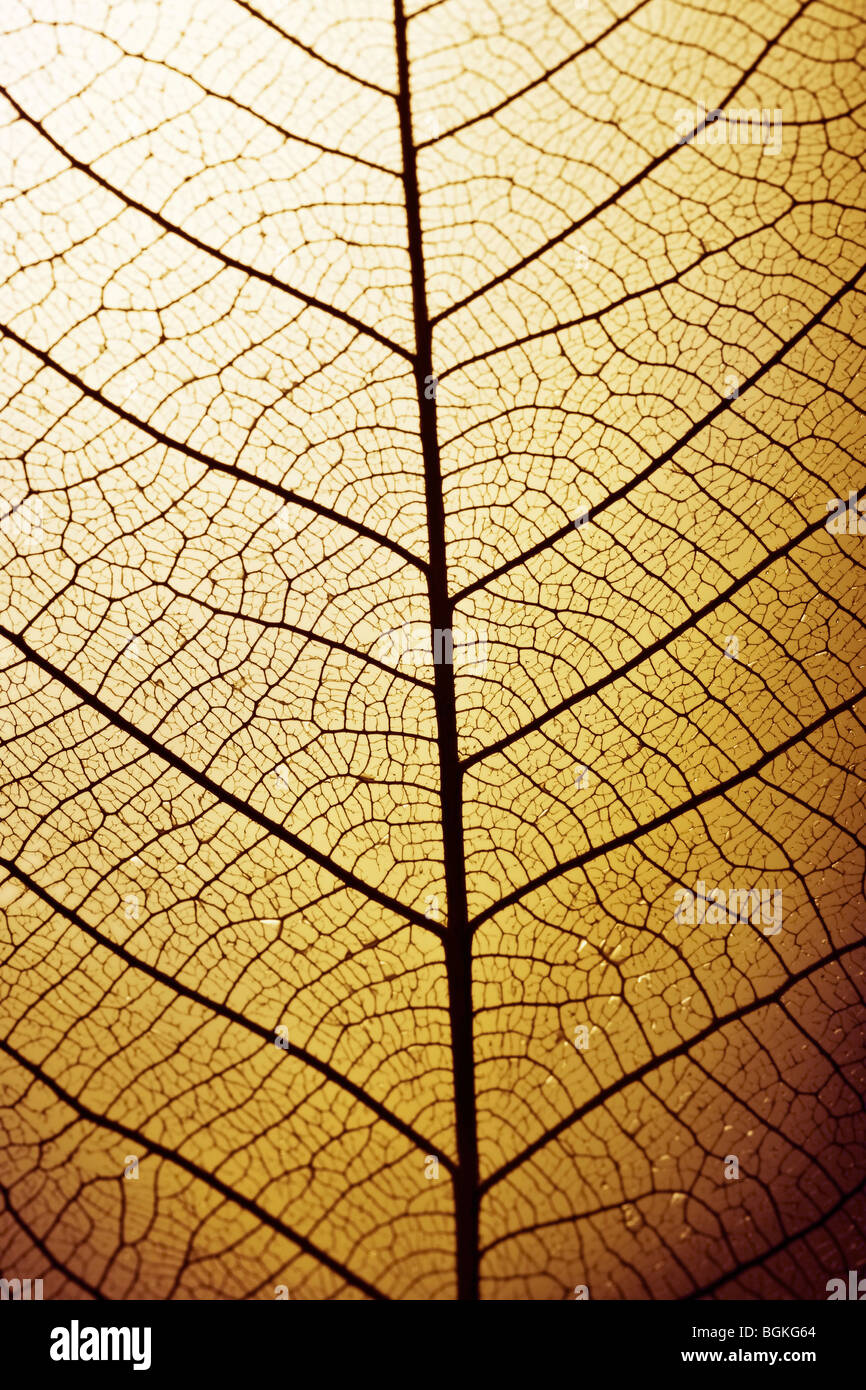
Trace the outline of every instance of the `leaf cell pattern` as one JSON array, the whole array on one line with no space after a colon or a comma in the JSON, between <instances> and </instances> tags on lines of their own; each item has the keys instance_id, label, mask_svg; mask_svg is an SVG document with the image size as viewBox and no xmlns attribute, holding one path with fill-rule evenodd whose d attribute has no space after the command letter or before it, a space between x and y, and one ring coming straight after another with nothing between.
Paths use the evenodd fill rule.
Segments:
<instances>
[{"instance_id":1,"label":"leaf cell pattern","mask_svg":"<svg viewBox=\"0 0 866 1390\"><path fill-rule=\"evenodd\" d=\"M45 1297L128 1299L315 1299L568 1299L583 1285L592 1299L825 1298L825 1282L866 1260L864 1077L863 545L855 510L863 474L864 14L820 0L363 1L6 0L0 20L0 296L2 877L0 881L0 1265L45 1279ZM732 139L729 112L759 112L758 138ZM778 926L749 912L750 892L781 904ZM852 496L846 528L827 525L832 500Z\"/></svg>"}]
</instances>

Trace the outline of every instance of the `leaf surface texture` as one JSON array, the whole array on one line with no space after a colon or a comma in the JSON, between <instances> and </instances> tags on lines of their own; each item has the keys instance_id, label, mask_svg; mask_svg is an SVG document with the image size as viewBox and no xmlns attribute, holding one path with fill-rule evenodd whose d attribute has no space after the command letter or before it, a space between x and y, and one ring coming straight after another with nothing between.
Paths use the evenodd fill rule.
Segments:
<instances>
[{"instance_id":1,"label":"leaf surface texture","mask_svg":"<svg viewBox=\"0 0 866 1390\"><path fill-rule=\"evenodd\" d=\"M378 3L6 1L0 26L2 252L0 731L4 740L0 903L2 1269L45 1274L46 1297L136 1299L291 1298L562 1299L584 1284L593 1298L824 1298L825 1282L864 1260L863 971L863 538L827 530L827 502L866 485L863 469L863 14L824 3ZM783 925L677 920L675 895L697 885L782 893ZM693 138L678 142L680 112L781 111L781 147ZM395 650L394 634L455 633L454 664Z\"/></svg>"}]
</instances>

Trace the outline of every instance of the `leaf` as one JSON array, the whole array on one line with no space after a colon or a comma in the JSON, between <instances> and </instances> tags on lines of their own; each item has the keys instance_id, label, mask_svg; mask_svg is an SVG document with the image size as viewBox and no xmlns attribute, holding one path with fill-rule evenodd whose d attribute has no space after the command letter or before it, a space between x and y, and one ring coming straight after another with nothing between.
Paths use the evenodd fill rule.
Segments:
<instances>
[{"instance_id":1,"label":"leaf","mask_svg":"<svg viewBox=\"0 0 866 1390\"><path fill-rule=\"evenodd\" d=\"M48 1298L338 1298L825 1298L826 1283L864 1260L862 539L848 497L862 488L863 18L826 5L437 3L98 5L8 3L3 13L2 646L2 1271L43 1277ZM850 525L828 527L834 498Z\"/></svg>"}]
</instances>

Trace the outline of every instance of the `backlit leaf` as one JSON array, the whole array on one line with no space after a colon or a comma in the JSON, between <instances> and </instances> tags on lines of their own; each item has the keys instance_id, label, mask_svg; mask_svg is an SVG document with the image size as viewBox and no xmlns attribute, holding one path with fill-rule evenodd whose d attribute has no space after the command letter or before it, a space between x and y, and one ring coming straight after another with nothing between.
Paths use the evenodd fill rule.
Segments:
<instances>
[{"instance_id":1,"label":"backlit leaf","mask_svg":"<svg viewBox=\"0 0 866 1390\"><path fill-rule=\"evenodd\" d=\"M826 1282L865 1260L863 1079L863 553L857 508L863 476L864 17L823 3L435 0L382 2L6 0L0 22L2 421L0 720L2 739L0 1263L5 1274L45 1276L45 1297L133 1299L434 1299L825 1298Z\"/></svg>"}]
</instances>

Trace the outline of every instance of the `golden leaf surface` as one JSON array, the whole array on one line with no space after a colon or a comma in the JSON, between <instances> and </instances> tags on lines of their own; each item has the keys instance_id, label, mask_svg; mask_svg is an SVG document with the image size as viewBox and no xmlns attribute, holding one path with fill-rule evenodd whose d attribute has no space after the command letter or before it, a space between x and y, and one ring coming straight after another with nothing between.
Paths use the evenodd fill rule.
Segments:
<instances>
[{"instance_id":1,"label":"golden leaf surface","mask_svg":"<svg viewBox=\"0 0 866 1390\"><path fill-rule=\"evenodd\" d=\"M438 0L420 2L6 0L0 24L2 259L0 732L2 740L0 1265L44 1277L46 1298L191 1299L427 1299L685 1298L825 1298L825 1282L865 1258L863 1066L863 557L857 507L863 476L864 14L821 3Z\"/></svg>"}]
</instances>

